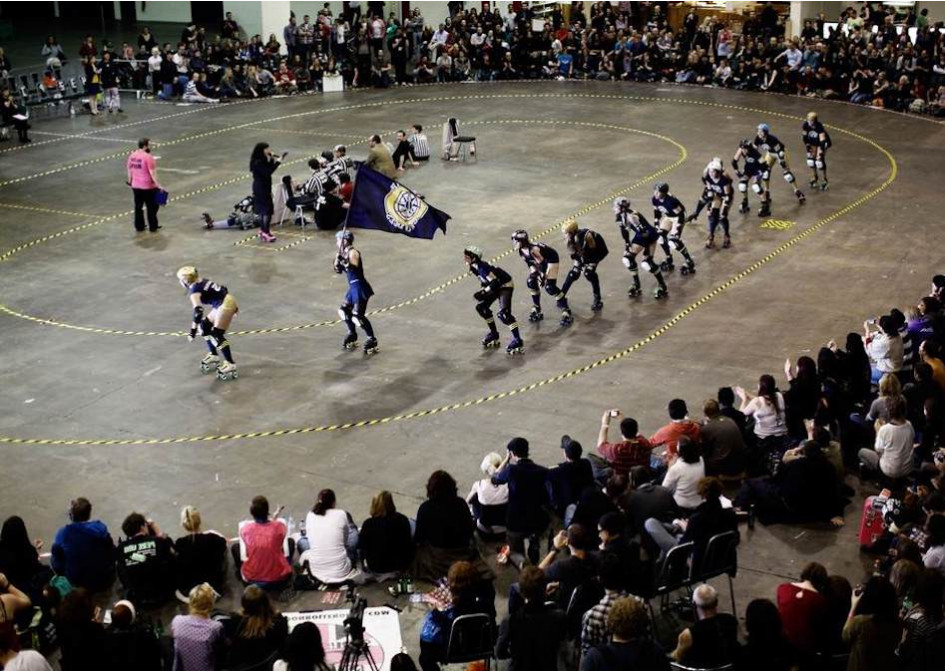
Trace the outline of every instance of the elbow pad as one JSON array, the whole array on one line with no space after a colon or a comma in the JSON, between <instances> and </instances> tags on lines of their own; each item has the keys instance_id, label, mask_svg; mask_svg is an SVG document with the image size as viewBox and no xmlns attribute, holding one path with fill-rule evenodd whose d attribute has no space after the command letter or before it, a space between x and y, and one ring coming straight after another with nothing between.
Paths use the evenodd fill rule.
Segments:
<instances>
[{"instance_id":1,"label":"elbow pad","mask_svg":"<svg viewBox=\"0 0 945 672\"><path fill-rule=\"evenodd\" d=\"M197 324L201 323L203 319L204 315L204 310L202 306L196 306L193 310L193 322Z\"/></svg>"}]
</instances>

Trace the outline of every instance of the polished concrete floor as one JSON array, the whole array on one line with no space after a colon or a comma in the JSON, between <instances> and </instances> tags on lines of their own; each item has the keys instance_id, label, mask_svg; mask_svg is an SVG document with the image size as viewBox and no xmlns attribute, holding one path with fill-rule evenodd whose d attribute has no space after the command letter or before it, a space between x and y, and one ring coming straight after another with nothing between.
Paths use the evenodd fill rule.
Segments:
<instances>
[{"instance_id":1,"label":"polished concrete floor","mask_svg":"<svg viewBox=\"0 0 945 672\"><path fill-rule=\"evenodd\" d=\"M126 101L124 116L37 121L32 146L0 145L0 355L0 434L4 458L2 514L23 514L32 534L50 541L71 498L83 494L116 533L127 512L142 510L175 534L181 505L196 504L207 524L232 536L253 495L264 494L301 519L320 488L335 488L341 506L362 520L374 493L389 488L403 512L414 514L431 470L447 468L466 491L485 452L502 450L513 435L529 438L537 461L555 464L564 432L593 447L602 410L618 406L650 434L666 421L665 404L672 396L686 398L694 415L721 384L753 387L760 373L780 373L784 362L858 329L863 319L919 298L942 263L936 216L945 204L940 188L945 129L929 121L840 104L694 88L573 82L428 87L296 97L212 108ZM424 241L370 231L356 234L375 296L370 304L382 351L372 358L340 349L344 328L333 322L345 286L331 270L334 235L285 227L266 248L237 231L203 231L199 213L221 217L251 189L246 167L252 145L262 140L290 153L285 171L304 178L306 158L343 141L356 159L367 154L366 137L423 123L435 148L446 116L458 116L464 132L478 136L478 162L433 162L407 172L402 181L453 216L447 235ZM732 214L734 246L727 250L703 250L704 218L685 232L699 268L695 276L670 275L670 298L658 302L648 295L631 301L609 201L623 192L646 214L652 182L664 179L691 208L698 199L700 171L714 155L727 162L739 142L764 120L786 143L809 200L799 207L779 175L773 179L773 217ZM509 254L509 232L522 227L563 248L556 225L574 215L607 238L612 253L601 266L604 310L592 314L589 287L582 278L570 292L576 322L565 330L553 319L530 325L522 264ZM780 526L746 532L740 552L739 610L814 559L857 582L870 562L857 551L856 530L864 486L847 477L857 491L843 529ZM191 311L173 273L187 263L230 288L241 304L231 339L241 378L225 383L200 374L201 345L186 343ZM473 309L474 282L463 275L462 248L473 242L500 261L519 283L514 305L527 346L523 357L479 349L483 324ZM124 184L124 157L143 134L153 139L162 181L174 199L160 214L163 231L136 234L131 227L131 194ZM802 116L813 107L832 130L829 191L808 191L799 130ZM402 600L407 643L414 647L420 609ZM285 608L320 606L316 595L302 595ZM500 569L500 586L511 580L512 570ZM372 604L391 600L372 590Z\"/></svg>"}]
</instances>

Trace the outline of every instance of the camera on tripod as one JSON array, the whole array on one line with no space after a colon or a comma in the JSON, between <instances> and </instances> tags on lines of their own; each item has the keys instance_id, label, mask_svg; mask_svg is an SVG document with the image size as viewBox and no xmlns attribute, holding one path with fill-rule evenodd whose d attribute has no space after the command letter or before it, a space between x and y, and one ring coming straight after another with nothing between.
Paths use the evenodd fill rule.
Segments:
<instances>
[{"instance_id":1,"label":"camera on tripod","mask_svg":"<svg viewBox=\"0 0 945 672\"><path fill-rule=\"evenodd\" d=\"M365 629L363 623L364 614L367 607L367 600L359 595L353 585L348 587L346 594L346 601L351 605L347 616L343 622L343 627L346 634L345 646L339 670L353 670L358 669L359 660L363 657L369 670L377 670L378 667L365 640Z\"/></svg>"}]
</instances>

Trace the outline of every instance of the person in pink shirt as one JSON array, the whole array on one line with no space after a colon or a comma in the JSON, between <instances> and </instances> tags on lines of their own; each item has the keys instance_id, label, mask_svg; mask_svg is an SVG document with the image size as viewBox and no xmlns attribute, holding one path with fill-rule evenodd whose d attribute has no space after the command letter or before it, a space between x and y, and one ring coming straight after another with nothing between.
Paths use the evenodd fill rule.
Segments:
<instances>
[{"instance_id":1,"label":"person in pink shirt","mask_svg":"<svg viewBox=\"0 0 945 672\"><path fill-rule=\"evenodd\" d=\"M284 586L291 577L292 569L289 560L294 551L292 539L288 540L288 554L285 548L288 531L286 523L277 517L270 517L268 500L263 496L255 496L250 507L252 521L240 524L239 533L239 542L232 550L241 580L248 584L256 584L264 588Z\"/></svg>"},{"instance_id":2,"label":"person in pink shirt","mask_svg":"<svg viewBox=\"0 0 945 672\"><path fill-rule=\"evenodd\" d=\"M154 232L161 228L158 222L157 214L158 208L157 197L158 191L163 189L157 179L156 162L151 152L148 138L141 138L138 143L138 149L131 153L127 161L127 184L132 188L134 195L134 224L135 230L140 232L145 230L145 222L143 208L147 210L147 223L150 231Z\"/></svg>"}]
</instances>

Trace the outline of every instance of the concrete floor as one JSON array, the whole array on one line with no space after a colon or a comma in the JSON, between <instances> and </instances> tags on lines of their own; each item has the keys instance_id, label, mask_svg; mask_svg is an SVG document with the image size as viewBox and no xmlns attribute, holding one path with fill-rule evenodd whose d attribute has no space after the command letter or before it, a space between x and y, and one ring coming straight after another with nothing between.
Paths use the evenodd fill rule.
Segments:
<instances>
[{"instance_id":1,"label":"concrete floor","mask_svg":"<svg viewBox=\"0 0 945 672\"><path fill-rule=\"evenodd\" d=\"M197 504L207 525L230 535L256 493L301 519L321 487L335 488L340 505L362 520L376 491L389 488L402 512L414 515L431 470L447 468L466 490L484 453L501 449L516 434L529 438L538 462L556 463L563 432L593 447L602 410L615 406L636 417L647 435L665 422L665 401L679 395L696 413L721 384L753 387L760 372L780 373L785 357L794 358L858 328L863 319L920 297L942 260L933 218L945 204L941 191L928 191L929 176L944 174L945 129L928 121L844 105L696 88L586 83L526 83L429 87L299 97L213 108L127 101L122 117L62 119L36 124L33 146L0 145L1 304L0 427L5 458L3 515L22 514L32 534L50 542L70 498L84 494L115 533L128 511L144 511L175 535L181 505ZM373 319L383 351L371 358L340 350L343 328L333 322L344 280L331 272L333 234L276 230L280 252L245 243L240 232L202 230L200 212L222 216L251 189L245 170L253 143L263 140L289 152L293 177L304 177L304 159L344 140L354 158L366 155L365 137L422 122L435 148L446 116L456 116L479 141L478 164L431 163L408 172L403 181L453 216L448 234L429 242L374 232L356 233L375 292L371 309L392 308ZM831 128L830 189L798 206L780 177L773 178L774 216L789 228L763 228L755 214L732 216L734 248L710 252L702 249L704 218L685 232L699 269L693 277L669 276L669 300L642 299L630 301L609 201L622 191L645 213L657 172L691 208L700 194L699 175L712 155L728 161L738 142L764 120L788 145L794 169L807 189L799 120L812 107ZM591 314L589 286L581 279L571 292L576 322L564 331L552 320L530 325L522 265L509 255L499 262L516 277L515 307L528 352L517 359L478 348L484 327L472 307L470 278L429 292L463 273L462 248L475 242L490 256L508 252L510 230L542 231L573 215L606 236L612 252L601 268L605 309ZM843 529L780 526L746 532L735 589L741 612L753 597L773 597L775 586L813 559L857 582L870 562L857 549L858 493ZM173 272L186 263L229 287L241 305L234 332L283 327L288 330L230 338L242 377L226 384L199 373L203 348L180 337L191 313ZM162 180L175 200L161 212L161 233L133 233L123 159L140 135L152 137ZM421 609L402 600L405 642L414 650ZM282 608L319 608L320 597L308 593ZM372 426L337 430L336 425L383 419ZM500 568L500 593L515 572ZM372 605L391 600L372 588ZM262 432L262 437L208 438ZM546 239L562 249L557 231Z\"/></svg>"}]
</instances>

